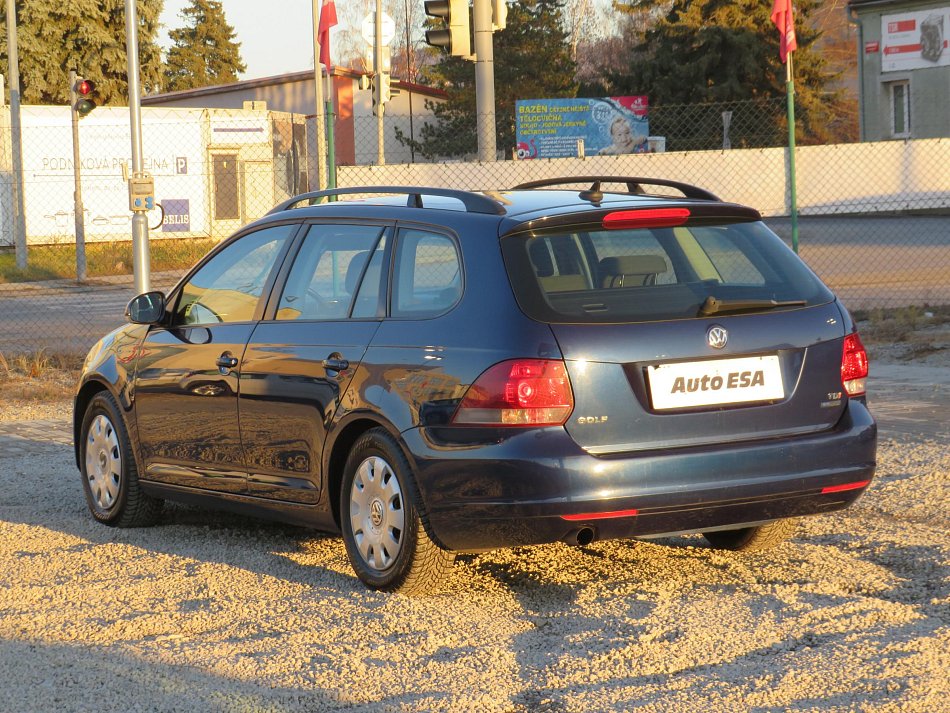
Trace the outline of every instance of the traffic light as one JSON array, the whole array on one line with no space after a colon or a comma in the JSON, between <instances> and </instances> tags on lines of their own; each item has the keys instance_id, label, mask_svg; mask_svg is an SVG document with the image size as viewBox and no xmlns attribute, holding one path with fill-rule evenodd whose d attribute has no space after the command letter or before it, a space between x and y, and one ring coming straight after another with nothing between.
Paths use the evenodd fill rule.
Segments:
<instances>
[{"instance_id":1,"label":"traffic light","mask_svg":"<svg viewBox=\"0 0 950 713\"><path fill-rule=\"evenodd\" d=\"M382 104L388 103L391 99L391 78L389 73L379 73L373 78L372 95L373 111L374 115L378 115L378 107Z\"/></svg>"},{"instance_id":2,"label":"traffic light","mask_svg":"<svg viewBox=\"0 0 950 713\"><path fill-rule=\"evenodd\" d=\"M433 46L446 48L452 56L467 57L471 55L471 40L469 7L468 0L425 0L424 4L426 15L442 19L445 23L445 29L427 30L425 34L427 43Z\"/></svg>"},{"instance_id":3,"label":"traffic light","mask_svg":"<svg viewBox=\"0 0 950 713\"><path fill-rule=\"evenodd\" d=\"M506 22L508 11L507 0L492 0L492 30L495 31L504 30L506 27Z\"/></svg>"},{"instance_id":4,"label":"traffic light","mask_svg":"<svg viewBox=\"0 0 950 713\"><path fill-rule=\"evenodd\" d=\"M78 75L70 88L72 107L80 117L86 116L97 106L95 100L95 83Z\"/></svg>"}]
</instances>

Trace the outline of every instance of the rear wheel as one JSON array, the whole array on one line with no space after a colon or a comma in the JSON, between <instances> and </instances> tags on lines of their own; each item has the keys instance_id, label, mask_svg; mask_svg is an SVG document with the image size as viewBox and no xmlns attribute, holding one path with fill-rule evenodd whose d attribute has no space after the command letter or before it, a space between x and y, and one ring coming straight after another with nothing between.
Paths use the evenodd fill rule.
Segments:
<instances>
[{"instance_id":1,"label":"rear wheel","mask_svg":"<svg viewBox=\"0 0 950 713\"><path fill-rule=\"evenodd\" d=\"M367 432L356 441L347 459L341 491L341 527L349 561L360 580L371 589L412 594L436 591L452 569L455 555L438 547L427 534L417 509L418 497L407 460L394 440L385 430L377 428Z\"/></svg>"},{"instance_id":2,"label":"rear wheel","mask_svg":"<svg viewBox=\"0 0 950 713\"><path fill-rule=\"evenodd\" d=\"M794 535L797 528L797 522L793 519L783 519L762 525L731 530L725 530L702 533L712 547L719 549L748 552L762 551L774 548Z\"/></svg>"},{"instance_id":3,"label":"rear wheel","mask_svg":"<svg viewBox=\"0 0 950 713\"><path fill-rule=\"evenodd\" d=\"M118 406L110 392L104 391L94 396L87 409L82 424L80 448L80 461L84 490L88 506L95 519L105 524L120 527L138 527L152 525L158 520L163 504L163 500L146 495L140 488L136 466L127 432Z\"/></svg>"}]
</instances>

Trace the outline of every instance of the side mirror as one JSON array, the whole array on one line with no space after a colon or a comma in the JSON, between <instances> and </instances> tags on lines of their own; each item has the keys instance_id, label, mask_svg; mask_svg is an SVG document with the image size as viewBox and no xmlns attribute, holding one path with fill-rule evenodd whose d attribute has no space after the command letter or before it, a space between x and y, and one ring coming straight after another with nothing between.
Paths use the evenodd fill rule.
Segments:
<instances>
[{"instance_id":1,"label":"side mirror","mask_svg":"<svg viewBox=\"0 0 950 713\"><path fill-rule=\"evenodd\" d=\"M159 291L152 291L135 296L128 304L125 313L128 320L135 324L158 324L165 315L165 294Z\"/></svg>"}]
</instances>

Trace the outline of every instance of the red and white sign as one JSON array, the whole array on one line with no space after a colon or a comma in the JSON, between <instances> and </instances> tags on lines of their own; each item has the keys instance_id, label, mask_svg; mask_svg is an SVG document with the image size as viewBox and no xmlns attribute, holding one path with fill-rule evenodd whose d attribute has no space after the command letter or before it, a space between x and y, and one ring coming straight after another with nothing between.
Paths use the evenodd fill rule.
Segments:
<instances>
[{"instance_id":1,"label":"red and white sign","mask_svg":"<svg viewBox=\"0 0 950 713\"><path fill-rule=\"evenodd\" d=\"M635 115L639 117L647 117L649 105L648 100L648 96L644 95L635 96L613 97L614 100L621 106L629 110Z\"/></svg>"},{"instance_id":2,"label":"red and white sign","mask_svg":"<svg viewBox=\"0 0 950 713\"><path fill-rule=\"evenodd\" d=\"M950 66L950 8L946 7L892 15L882 16L881 48L882 54L882 72L929 68L939 66ZM866 53L871 53L869 46L877 43L868 42L865 46ZM879 51L876 45L874 51Z\"/></svg>"},{"instance_id":3,"label":"red and white sign","mask_svg":"<svg viewBox=\"0 0 950 713\"><path fill-rule=\"evenodd\" d=\"M880 48L880 43L876 41L865 42L865 54L871 54L878 53Z\"/></svg>"}]
</instances>

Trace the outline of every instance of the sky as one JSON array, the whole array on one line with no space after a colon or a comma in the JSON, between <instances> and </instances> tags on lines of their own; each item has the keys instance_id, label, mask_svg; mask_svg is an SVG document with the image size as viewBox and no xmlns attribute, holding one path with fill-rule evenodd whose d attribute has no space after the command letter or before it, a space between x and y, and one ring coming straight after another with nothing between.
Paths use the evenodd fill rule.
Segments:
<instances>
[{"instance_id":1,"label":"sky","mask_svg":"<svg viewBox=\"0 0 950 713\"><path fill-rule=\"evenodd\" d=\"M249 79L291 72L313 69L312 28L312 0L271 0L263 3L259 0L221 0L227 21L234 29L247 70L240 78ZM159 44L166 48L170 45L167 31L183 26L184 22L179 16L182 9L191 3L186 0L165 0L161 21L163 25L159 31Z\"/></svg>"},{"instance_id":2,"label":"sky","mask_svg":"<svg viewBox=\"0 0 950 713\"><path fill-rule=\"evenodd\" d=\"M227 22L234 28L247 69L240 79L250 79L313 69L312 0L221 0ZM159 30L159 44L167 49L170 44L167 31L183 26L184 22L179 16L182 9L190 4L189 0L164 0L164 7L160 19L163 26ZM338 35L346 18L344 3L359 3L369 10L372 0L335 0L341 25L331 30L331 45L335 54L340 39ZM598 6L609 5L609 0L595 0ZM363 17L363 12L356 12L357 17Z\"/></svg>"}]
</instances>

